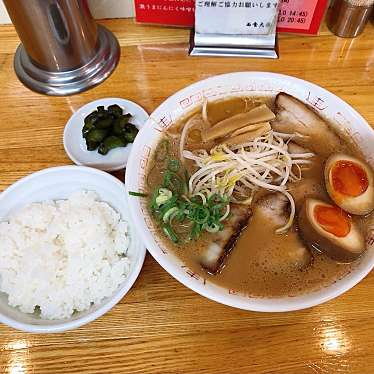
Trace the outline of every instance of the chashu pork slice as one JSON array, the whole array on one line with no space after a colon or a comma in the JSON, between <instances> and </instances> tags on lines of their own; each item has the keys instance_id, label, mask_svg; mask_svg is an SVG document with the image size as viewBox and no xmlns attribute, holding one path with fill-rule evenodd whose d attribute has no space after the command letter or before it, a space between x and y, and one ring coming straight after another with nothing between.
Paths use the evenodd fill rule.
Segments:
<instances>
[{"instance_id":1,"label":"chashu pork slice","mask_svg":"<svg viewBox=\"0 0 374 374\"><path fill-rule=\"evenodd\" d=\"M219 272L223 266L226 259L234 247L242 232L247 226L251 215L251 211L249 207L245 205L233 204L231 206L231 216L224 222L225 226L223 230L215 234L212 241L206 249L200 254L200 265L211 274L215 274Z\"/></svg>"},{"instance_id":2,"label":"chashu pork slice","mask_svg":"<svg viewBox=\"0 0 374 374\"><path fill-rule=\"evenodd\" d=\"M297 99L285 93L279 93L276 98L275 104L276 110L276 119L271 123L273 130L284 133L299 134L303 137L295 137L294 141L300 145L305 146L316 152L326 156L339 149L340 143L340 139L324 120L316 113L306 105Z\"/></svg>"},{"instance_id":3,"label":"chashu pork slice","mask_svg":"<svg viewBox=\"0 0 374 374\"><path fill-rule=\"evenodd\" d=\"M271 256L271 260L269 262L274 269L272 270L276 271L280 269L297 269L301 270L308 266L312 261L312 255L300 238L298 233L293 226L286 235L289 237L287 242L286 240L281 248L275 249L274 248L273 253L264 252L267 256ZM266 229L274 232L278 228L286 224L289 216L289 201L282 193L269 193L258 200L253 209L253 223L257 220L261 220L261 222L267 222ZM293 245L288 245L290 237L292 237L292 241Z\"/></svg>"}]
</instances>

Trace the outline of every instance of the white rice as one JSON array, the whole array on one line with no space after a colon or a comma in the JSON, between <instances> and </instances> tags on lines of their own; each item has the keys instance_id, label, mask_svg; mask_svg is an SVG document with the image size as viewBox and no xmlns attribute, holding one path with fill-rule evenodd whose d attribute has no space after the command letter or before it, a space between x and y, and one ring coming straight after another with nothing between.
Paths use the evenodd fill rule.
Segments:
<instances>
[{"instance_id":1,"label":"white rice","mask_svg":"<svg viewBox=\"0 0 374 374\"><path fill-rule=\"evenodd\" d=\"M130 262L126 255L129 244L127 223L121 219L119 214L106 203L98 201L98 195L93 192L81 191L75 193L67 200L53 201L29 204L0 224L0 290L8 295L9 305L19 308L22 312L33 313L38 306L42 318L53 319L69 318L76 311L84 311L90 307L91 303L98 304L106 297L111 296L128 274Z\"/></svg>"}]
</instances>

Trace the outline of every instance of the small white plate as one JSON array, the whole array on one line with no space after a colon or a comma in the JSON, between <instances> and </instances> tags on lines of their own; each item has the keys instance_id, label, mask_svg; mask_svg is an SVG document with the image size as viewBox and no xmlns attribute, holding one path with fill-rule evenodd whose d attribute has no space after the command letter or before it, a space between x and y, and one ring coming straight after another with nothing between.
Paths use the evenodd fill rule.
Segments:
<instances>
[{"instance_id":1,"label":"small white plate","mask_svg":"<svg viewBox=\"0 0 374 374\"><path fill-rule=\"evenodd\" d=\"M97 150L93 151L88 151L86 147L86 142L82 135L82 129L84 125L84 118L99 106L104 106L105 110L109 105L116 104L123 108L124 113L129 113L133 116L130 121L139 129L145 124L149 116L147 112L139 105L129 100L118 98L104 98L89 103L83 106L71 116L65 127L63 137L63 142L65 151L69 157L75 164L88 166L107 171L113 171L123 169L126 165L133 144L130 144L125 147L117 148L112 150L106 155L100 155Z\"/></svg>"}]
</instances>

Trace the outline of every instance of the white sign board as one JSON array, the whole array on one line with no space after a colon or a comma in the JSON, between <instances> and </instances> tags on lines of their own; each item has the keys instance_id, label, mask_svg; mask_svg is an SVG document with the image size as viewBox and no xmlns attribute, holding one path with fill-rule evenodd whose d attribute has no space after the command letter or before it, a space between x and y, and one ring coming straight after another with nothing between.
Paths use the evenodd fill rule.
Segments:
<instances>
[{"instance_id":1,"label":"white sign board","mask_svg":"<svg viewBox=\"0 0 374 374\"><path fill-rule=\"evenodd\" d=\"M246 35L250 34L255 35L267 35L273 31L277 20L277 16L278 0L262 0L248 1L228 0L224 1L216 0L196 0L195 21L195 30L197 33L210 34Z\"/></svg>"},{"instance_id":2,"label":"white sign board","mask_svg":"<svg viewBox=\"0 0 374 374\"><path fill-rule=\"evenodd\" d=\"M276 30L279 0L256 0L250 1L228 0L196 0L195 17L195 32L191 40L191 44L190 55L196 55L229 56L252 57L277 58L278 56L275 50L276 40Z\"/></svg>"}]
</instances>

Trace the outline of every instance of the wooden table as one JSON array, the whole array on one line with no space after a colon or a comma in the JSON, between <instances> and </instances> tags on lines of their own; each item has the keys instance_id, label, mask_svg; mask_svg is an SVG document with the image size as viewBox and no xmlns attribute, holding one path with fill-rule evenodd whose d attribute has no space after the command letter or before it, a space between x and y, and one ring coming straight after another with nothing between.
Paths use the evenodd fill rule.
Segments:
<instances>
[{"instance_id":1,"label":"wooden table","mask_svg":"<svg viewBox=\"0 0 374 374\"><path fill-rule=\"evenodd\" d=\"M96 321L74 331L53 335L36 335L19 332L4 325L0 325L0 372L12 374L35 373L169 373L328 374L345 373L374 374L374 274L370 275L353 289L337 299L320 306L298 312L275 314L245 312L216 303L194 293L175 280L148 255L144 267L135 285L126 297L108 313ZM167 97L185 86L212 75L235 71L256 70L280 72L311 81L332 91L357 109L370 123L374 124L374 27L370 24L363 35L356 39L339 39L324 30L319 37L281 36L280 41L280 60L266 60L215 58L191 58L187 56L188 31L135 25L132 20L113 20L102 23L115 32L122 46L121 62L114 74L100 86L80 95L64 98L42 96L25 89L17 79L12 68L14 51L19 41L13 28L9 26L0 27L0 189L4 189L21 177L41 169L58 165L71 164L63 149L62 134L65 123L73 112L89 101L104 97L122 97L136 101L151 112Z\"/></svg>"}]
</instances>

